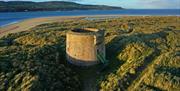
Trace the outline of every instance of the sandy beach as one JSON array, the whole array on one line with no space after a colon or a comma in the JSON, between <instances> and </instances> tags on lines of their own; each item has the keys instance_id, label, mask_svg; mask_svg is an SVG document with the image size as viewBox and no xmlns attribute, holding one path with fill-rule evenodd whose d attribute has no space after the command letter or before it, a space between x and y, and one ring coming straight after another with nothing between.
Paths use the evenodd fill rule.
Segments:
<instances>
[{"instance_id":1,"label":"sandy beach","mask_svg":"<svg viewBox=\"0 0 180 91\"><path fill-rule=\"evenodd\" d=\"M0 37L1 37L10 33L14 33L24 31L30 30L29 29L41 24L45 23L60 22L67 20L74 20L85 19L85 18L89 19L93 19L105 17L107 18L111 18L115 17L114 18L122 16L123 15L86 15L82 16L63 16L47 17L36 18L28 19L24 20L16 23L10 24L6 26L0 27Z\"/></svg>"},{"instance_id":2,"label":"sandy beach","mask_svg":"<svg viewBox=\"0 0 180 91\"><path fill-rule=\"evenodd\" d=\"M31 28L44 23L59 22L61 22L65 20L72 20L81 19L85 17L83 16L60 16L58 17L48 17L36 18L24 20L16 23L12 24L2 27L0 27L0 37L4 36L5 35L10 33L14 33L18 32L25 31L29 30Z\"/></svg>"}]
</instances>

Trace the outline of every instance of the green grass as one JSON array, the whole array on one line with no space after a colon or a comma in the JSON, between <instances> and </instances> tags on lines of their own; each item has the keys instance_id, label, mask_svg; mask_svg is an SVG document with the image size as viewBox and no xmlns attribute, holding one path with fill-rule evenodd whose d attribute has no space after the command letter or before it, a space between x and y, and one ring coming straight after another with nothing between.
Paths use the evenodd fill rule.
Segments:
<instances>
[{"instance_id":1,"label":"green grass","mask_svg":"<svg viewBox=\"0 0 180 91\"><path fill-rule=\"evenodd\" d=\"M137 17L123 17L115 19L99 20L88 20L66 21L59 23L48 23L36 26L29 31L11 34L5 36L0 39L0 90L27 90L31 91L38 90L45 90L52 91L56 90L73 91L78 91L82 90L89 91L94 91L98 90L103 91L118 91L123 90L136 91L143 90L141 91L152 90L165 90L176 91L180 90L180 39L180 17L171 16L165 17ZM71 65L66 61L65 54L65 42L66 32L72 29L77 28L81 28L84 27L91 27L106 30L105 38L106 48L106 58L109 64L102 71L103 65L98 65L90 67L79 67Z\"/></svg>"}]
</instances>

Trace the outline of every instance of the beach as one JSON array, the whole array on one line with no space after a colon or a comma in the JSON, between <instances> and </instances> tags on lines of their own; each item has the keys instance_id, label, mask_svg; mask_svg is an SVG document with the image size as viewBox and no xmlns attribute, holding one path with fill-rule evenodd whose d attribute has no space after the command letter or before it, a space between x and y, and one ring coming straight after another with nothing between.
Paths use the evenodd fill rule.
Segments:
<instances>
[{"instance_id":1,"label":"beach","mask_svg":"<svg viewBox=\"0 0 180 91\"><path fill-rule=\"evenodd\" d=\"M32 28L38 25L40 25L46 23L60 22L67 21L72 21L70 20L74 21L82 19L90 20L101 19L110 19L114 18L123 17L122 15L86 15L82 16L63 16L47 17L36 18L28 19L24 20L10 24L9 24L5 26L0 27L0 37L1 37L10 33L15 33L23 31L27 31Z\"/></svg>"},{"instance_id":2,"label":"beach","mask_svg":"<svg viewBox=\"0 0 180 91\"><path fill-rule=\"evenodd\" d=\"M81 19L85 17L83 16L61 16L59 17L48 17L36 18L24 20L16 23L10 24L6 26L0 27L0 37L4 36L5 35L10 33L14 33L24 31L30 30L29 29L41 24L46 23L57 22L61 22L65 20L72 20Z\"/></svg>"}]
</instances>

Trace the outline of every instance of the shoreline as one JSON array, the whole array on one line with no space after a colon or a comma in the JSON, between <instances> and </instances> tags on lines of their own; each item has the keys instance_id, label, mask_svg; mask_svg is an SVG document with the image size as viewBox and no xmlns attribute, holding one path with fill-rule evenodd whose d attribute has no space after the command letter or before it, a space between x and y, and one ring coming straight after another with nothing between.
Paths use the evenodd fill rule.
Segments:
<instances>
[{"instance_id":1,"label":"shoreline","mask_svg":"<svg viewBox=\"0 0 180 91\"><path fill-rule=\"evenodd\" d=\"M31 28L44 23L59 22L61 22L65 20L74 20L79 19L84 17L82 16L59 16L61 17L57 16L59 17L49 17L33 18L24 20L16 22L16 23L11 24L1 27L0 28L0 37L1 37L10 33L14 33L24 31L26 31Z\"/></svg>"},{"instance_id":2,"label":"shoreline","mask_svg":"<svg viewBox=\"0 0 180 91\"><path fill-rule=\"evenodd\" d=\"M58 17L83 17L81 16L85 17L87 17L91 16L89 17L103 16L137 16L141 17L142 16L142 17L146 16L150 16L154 17L159 16L178 16L179 18L180 15L132 15L120 14L112 14L112 15L110 14L108 15L109 14L105 15L98 14L100 15L80 15L66 16L46 16L48 17L44 16L46 17L41 17L29 18L15 21L11 22L6 24L0 25L0 29L1 28L14 24L24 21L31 19L35 19L38 18L36 19L41 18L45 18Z\"/></svg>"},{"instance_id":3,"label":"shoreline","mask_svg":"<svg viewBox=\"0 0 180 91\"><path fill-rule=\"evenodd\" d=\"M18 21L14 23L3 26L0 26L0 37L1 37L10 33L14 33L18 32L25 31L29 30L31 28L41 24L47 23L58 22L62 22L66 20L78 20L80 19L95 20L99 18L100 19L107 19L105 18L110 19L124 17L160 17L160 15L156 16L152 15L81 15L83 16L79 15L81 16L54 16L46 17L32 18ZM165 16L161 16L163 17L167 16L168 17L166 14ZM180 16L180 15L175 16L178 17ZM171 15L174 16L176 15Z\"/></svg>"}]
</instances>

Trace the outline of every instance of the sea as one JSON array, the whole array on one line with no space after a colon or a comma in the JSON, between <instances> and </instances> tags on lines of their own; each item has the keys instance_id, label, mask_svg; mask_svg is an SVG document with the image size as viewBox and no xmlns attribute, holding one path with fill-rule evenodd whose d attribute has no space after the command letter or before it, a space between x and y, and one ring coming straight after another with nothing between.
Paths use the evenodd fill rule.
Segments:
<instances>
[{"instance_id":1,"label":"sea","mask_svg":"<svg viewBox=\"0 0 180 91\"><path fill-rule=\"evenodd\" d=\"M26 19L36 18L43 17L60 16L75 16L92 15L114 15L131 16L180 16L180 9L125 9L121 10L82 10L66 11L41 11L25 12L4 12L0 13L0 27L2 27L11 24L16 23L22 21Z\"/></svg>"}]
</instances>

